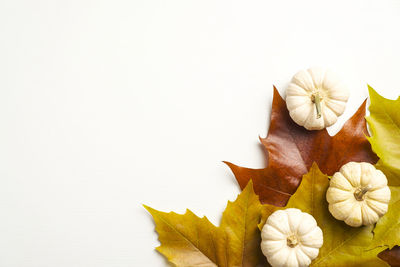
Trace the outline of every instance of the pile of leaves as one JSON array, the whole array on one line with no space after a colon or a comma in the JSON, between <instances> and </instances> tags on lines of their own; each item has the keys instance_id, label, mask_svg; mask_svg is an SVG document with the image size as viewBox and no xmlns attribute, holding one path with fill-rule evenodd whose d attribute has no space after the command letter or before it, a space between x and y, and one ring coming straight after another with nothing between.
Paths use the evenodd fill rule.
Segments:
<instances>
[{"instance_id":1,"label":"pile of leaves","mask_svg":"<svg viewBox=\"0 0 400 267\"><path fill-rule=\"evenodd\" d=\"M310 131L292 122L285 103L274 86L274 94L269 131L267 137L260 139L266 150L268 165L263 169L253 169L240 167L226 161L243 190L234 202L228 202L219 227L214 226L206 217L200 218L189 210L184 214L166 213L144 206L154 218L161 245L156 249L176 266L269 266L260 249L261 236L260 231L269 215L277 209L297 208L314 216L324 235L324 243L317 258L312 262L312 266L389 266L400 266L400 219L400 97L396 100L385 99L369 86L370 103L370 116L365 119L366 100L335 136L330 136L326 130ZM328 209L328 204L325 197L329 182L329 176L334 174L343 165L351 161L372 163L386 174L392 194L388 211L375 225L353 228L333 218ZM367 122L372 136L368 136Z\"/></svg>"}]
</instances>

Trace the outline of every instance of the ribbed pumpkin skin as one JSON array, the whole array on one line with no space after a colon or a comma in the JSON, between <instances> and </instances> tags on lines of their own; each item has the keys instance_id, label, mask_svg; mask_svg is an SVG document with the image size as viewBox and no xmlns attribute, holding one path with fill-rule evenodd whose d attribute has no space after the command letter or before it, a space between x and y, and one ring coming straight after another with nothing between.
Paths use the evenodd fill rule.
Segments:
<instances>
[{"instance_id":1,"label":"ribbed pumpkin skin","mask_svg":"<svg viewBox=\"0 0 400 267\"><path fill-rule=\"evenodd\" d=\"M321 130L334 124L340 115L344 112L347 101L349 97L349 93L346 87L332 71L322 68L311 68L306 70L302 70L295 74L288 87L286 93L286 103L291 117L298 125L303 126L309 130ZM321 116L318 119L315 99L316 95L318 95L320 99Z\"/></svg>"},{"instance_id":2,"label":"ribbed pumpkin skin","mask_svg":"<svg viewBox=\"0 0 400 267\"><path fill-rule=\"evenodd\" d=\"M274 267L282 266L293 267L301 267L310 265L311 261L318 256L319 250L323 243L323 236L322 231L317 225L316 221L313 216L298 209L290 208L289 209L276 211L269 216L262 230L261 236L262 236L261 248L263 253L267 258L268 262Z\"/></svg>"},{"instance_id":3,"label":"ribbed pumpkin skin","mask_svg":"<svg viewBox=\"0 0 400 267\"><path fill-rule=\"evenodd\" d=\"M353 227L358 227L362 225L370 225L375 223L387 212L391 194L390 189L387 185L387 178L381 171L376 169L372 164L364 162L349 162L341 167L340 171L335 173L330 181L330 185L327 191L326 197L329 204L329 210L336 219L341 220Z\"/></svg>"}]
</instances>

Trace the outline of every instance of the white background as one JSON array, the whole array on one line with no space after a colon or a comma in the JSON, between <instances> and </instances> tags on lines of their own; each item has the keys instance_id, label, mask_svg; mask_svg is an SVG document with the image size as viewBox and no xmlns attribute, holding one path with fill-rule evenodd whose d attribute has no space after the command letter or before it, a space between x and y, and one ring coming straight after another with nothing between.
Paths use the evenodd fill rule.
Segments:
<instances>
[{"instance_id":1,"label":"white background","mask_svg":"<svg viewBox=\"0 0 400 267\"><path fill-rule=\"evenodd\" d=\"M351 97L345 113L330 132L335 133L357 108L367 95L366 84L370 84L387 97L396 98L400 93L400 1L337 1L302 1L128 0L0 0L0 267L52 267L165 266L166 262L154 249L158 243L152 219L141 205L146 204L160 210L184 212L187 207L200 216L205 215L216 225L228 200L234 200L239 190L231 172L221 161L226 160L247 167L263 167L264 160L257 135L266 136L272 99L272 84L276 85L283 94L292 75L300 69L315 65L326 66L340 73L351 89Z\"/></svg>"}]
</instances>

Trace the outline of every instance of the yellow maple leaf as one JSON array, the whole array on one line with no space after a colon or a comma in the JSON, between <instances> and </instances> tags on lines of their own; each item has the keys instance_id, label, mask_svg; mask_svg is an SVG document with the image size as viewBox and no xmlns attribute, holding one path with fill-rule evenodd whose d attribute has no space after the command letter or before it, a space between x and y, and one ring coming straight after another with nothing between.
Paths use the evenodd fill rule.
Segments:
<instances>
[{"instance_id":1,"label":"yellow maple leaf","mask_svg":"<svg viewBox=\"0 0 400 267\"><path fill-rule=\"evenodd\" d=\"M169 261L177 266L214 266L229 267L233 266L242 267L252 267L260 264L266 266L265 258L262 255L260 247L261 238L260 231L257 226L260 221L263 206L261 204L258 197L254 192L251 180L243 191L242 191L234 202L228 202L227 206L222 216L221 223L219 227L214 226L206 217L200 218L189 210L184 214L177 214L173 212L167 213L158 211L147 206L145 207L153 217L159 237L161 245L156 249L166 257ZM264 216L268 216L268 211L263 209ZM272 208L269 213L273 212L276 208Z\"/></svg>"}]
</instances>

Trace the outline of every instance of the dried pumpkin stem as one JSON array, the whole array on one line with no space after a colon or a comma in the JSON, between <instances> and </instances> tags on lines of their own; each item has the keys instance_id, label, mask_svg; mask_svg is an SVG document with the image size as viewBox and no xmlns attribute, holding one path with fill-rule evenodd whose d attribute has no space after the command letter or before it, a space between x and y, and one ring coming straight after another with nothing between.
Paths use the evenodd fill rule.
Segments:
<instances>
[{"instance_id":1,"label":"dried pumpkin stem","mask_svg":"<svg viewBox=\"0 0 400 267\"><path fill-rule=\"evenodd\" d=\"M320 104L321 99L318 92L317 92L312 95L312 102L315 103L317 114L317 119L321 118L321 102Z\"/></svg>"},{"instance_id":2,"label":"dried pumpkin stem","mask_svg":"<svg viewBox=\"0 0 400 267\"><path fill-rule=\"evenodd\" d=\"M364 199L364 195L370 190L370 187L369 186L365 186L367 187L359 188L354 192L354 196L356 200L361 201Z\"/></svg>"},{"instance_id":3,"label":"dried pumpkin stem","mask_svg":"<svg viewBox=\"0 0 400 267\"><path fill-rule=\"evenodd\" d=\"M287 237L287 245L292 248L298 245L298 240L296 236L296 235L293 234Z\"/></svg>"}]
</instances>

